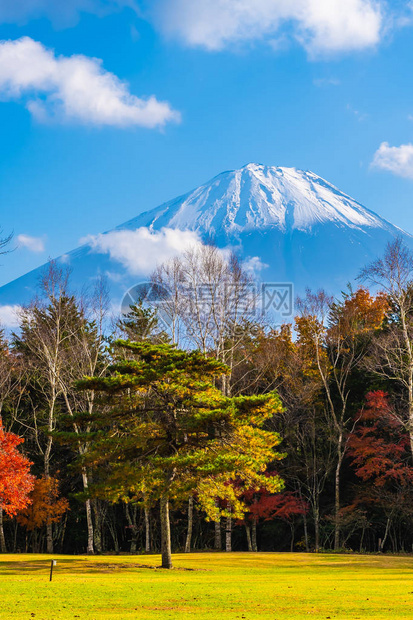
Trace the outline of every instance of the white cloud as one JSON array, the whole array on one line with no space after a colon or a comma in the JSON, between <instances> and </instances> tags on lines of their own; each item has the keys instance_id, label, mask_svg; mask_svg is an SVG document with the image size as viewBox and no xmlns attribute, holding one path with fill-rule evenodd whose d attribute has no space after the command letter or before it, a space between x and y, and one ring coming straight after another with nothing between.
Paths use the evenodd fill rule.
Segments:
<instances>
[{"instance_id":1,"label":"white cloud","mask_svg":"<svg viewBox=\"0 0 413 620\"><path fill-rule=\"evenodd\" d=\"M21 311L21 307L18 305L0 305L0 326L10 328L18 327L19 323L19 312Z\"/></svg>"},{"instance_id":2,"label":"white cloud","mask_svg":"<svg viewBox=\"0 0 413 620\"><path fill-rule=\"evenodd\" d=\"M398 147L390 146L387 142L383 142L375 154L371 165L373 167L388 171L398 176L409 178L413 178L413 144L403 144Z\"/></svg>"},{"instance_id":3,"label":"white cloud","mask_svg":"<svg viewBox=\"0 0 413 620\"><path fill-rule=\"evenodd\" d=\"M151 128L162 126L169 121L179 121L180 117L179 113L174 111L167 102L160 102L153 96L143 99L129 93L127 86L115 75L104 70L101 60L80 55L66 56L55 56L54 52L28 37L24 37L17 40L0 42L0 94L3 99L14 99L23 100L30 111L39 121L72 121L96 125L109 125L121 127L136 125Z\"/></svg>"},{"instance_id":4,"label":"white cloud","mask_svg":"<svg viewBox=\"0 0 413 620\"><path fill-rule=\"evenodd\" d=\"M218 51L240 42L251 42L264 39L270 42L284 35L283 29L288 31L292 37L302 45L311 56L329 53L335 53L362 50L376 46L380 41L384 19L384 0L196 0L151 0L152 14L154 20L165 34L179 39L189 46L200 47L212 51Z\"/></svg>"},{"instance_id":5,"label":"white cloud","mask_svg":"<svg viewBox=\"0 0 413 620\"><path fill-rule=\"evenodd\" d=\"M259 256L254 256L252 257L248 257L243 263L243 268L248 272L254 275L258 275L262 270L269 267L269 264L263 263Z\"/></svg>"},{"instance_id":6,"label":"white cloud","mask_svg":"<svg viewBox=\"0 0 413 620\"><path fill-rule=\"evenodd\" d=\"M74 25L78 20L79 16L81 12L103 15L118 10L123 7L128 6L137 9L134 0L61 0L60 2L57 0L0 0L0 23L25 23L29 20L44 17L48 17L57 27L62 27Z\"/></svg>"},{"instance_id":7,"label":"white cloud","mask_svg":"<svg viewBox=\"0 0 413 620\"><path fill-rule=\"evenodd\" d=\"M164 228L159 231L151 231L144 226L133 231L129 230L118 230L103 234L88 236L80 241L89 245L94 252L101 253L108 253L112 259L122 264L131 275L150 275L157 265L171 258L180 254L187 249L201 244L200 238L196 232Z\"/></svg>"},{"instance_id":8,"label":"white cloud","mask_svg":"<svg viewBox=\"0 0 413 620\"><path fill-rule=\"evenodd\" d=\"M45 248L44 244L44 240L42 238L30 236L25 234L19 234L17 237L17 241L20 247L24 247L33 252L38 253L44 252Z\"/></svg>"}]
</instances>

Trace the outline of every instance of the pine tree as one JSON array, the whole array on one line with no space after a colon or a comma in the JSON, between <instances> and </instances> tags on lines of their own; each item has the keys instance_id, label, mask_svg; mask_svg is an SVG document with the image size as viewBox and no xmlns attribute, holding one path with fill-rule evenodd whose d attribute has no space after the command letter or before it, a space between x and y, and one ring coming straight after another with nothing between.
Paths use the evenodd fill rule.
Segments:
<instances>
[{"instance_id":1,"label":"pine tree","mask_svg":"<svg viewBox=\"0 0 413 620\"><path fill-rule=\"evenodd\" d=\"M87 378L79 383L79 388L101 392L101 407L94 417L94 431L90 436L90 450L80 462L100 469L101 483L93 489L95 494L115 501L140 498L144 489L152 501L159 501L161 516L162 568L172 568L169 512L170 500L186 500L196 491L201 505L209 518L214 520L218 517L216 497L224 498L230 503L232 517L242 517L244 507L238 490L227 481L242 478L245 488L269 488L272 492L280 490L282 483L278 477L270 479L264 475L268 463L282 457L273 450L279 442L278 435L263 428L267 420L282 409L277 393L248 397L226 397L214 385L215 379L228 372L228 367L215 359L206 357L198 351L186 352L168 344L154 345L148 342L135 343L119 340L116 345L133 354L133 359L121 359L113 365L110 376Z\"/></svg>"},{"instance_id":2,"label":"pine tree","mask_svg":"<svg viewBox=\"0 0 413 620\"><path fill-rule=\"evenodd\" d=\"M166 342L168 339L167 335L159 329L159 321L156 309L145 307L142 299L131 305L128 312L123 318L118 321L117 326L128 340L137 341L149 340L155 343Z\"/></svg>"}]
</instances>

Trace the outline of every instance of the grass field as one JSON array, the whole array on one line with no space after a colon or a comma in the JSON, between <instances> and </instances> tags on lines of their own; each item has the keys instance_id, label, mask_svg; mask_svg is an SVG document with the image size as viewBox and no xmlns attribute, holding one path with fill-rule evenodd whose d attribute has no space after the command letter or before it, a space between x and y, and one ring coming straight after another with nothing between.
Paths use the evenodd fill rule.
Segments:
<instances>
[{"instance_id":1,"label":"grass field","mask_svg":"<svg viewBox=\"0 0 413 620\"><path fill-rule=\"evenodd\" d=\"M264 620L344 618L351 620L362 619L413 618L413 557L287 554L205 553L174 556L175 569L168 571L155 568L160 562L159 556L108 556L92 557L54 556L57 560L53 581L49 582L50 557L42 555L0 555L0 619L64 620L78 618L82 620L141 620L175 619Z\"/></svg>"}]
</instances>

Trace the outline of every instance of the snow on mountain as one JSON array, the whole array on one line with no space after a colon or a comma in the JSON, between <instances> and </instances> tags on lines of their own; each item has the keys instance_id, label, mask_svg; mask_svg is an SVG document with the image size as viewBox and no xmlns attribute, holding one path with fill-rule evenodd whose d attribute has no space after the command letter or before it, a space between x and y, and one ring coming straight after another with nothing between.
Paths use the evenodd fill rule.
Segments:
<instances>
[{"instance_id":1,"label":"snow on mountain","mask_svg":"<svg viewBox=\"0 0 413 620\"><path fill-rule=\"evenodd\" d=\"M145 212L109 232L85 239L84 245L56 260L71 266L73 283L77 289L92 282L98 273L108 275L113 300L119 300L129 287L145 279L157 262L174 255L189 244L212 240L220 247L232 247L248 266L254 268L261 281L276 283L293 282L296 292L302 293L306 286L314 288L323 287L334 293L339 293L349 281L354 280L362 266L382 254L386 244L397 236L401 236L406 244L413 248L413 237L380 217L314 173L295 169L249 164L240 169L222 173L203 185L150 211ZM41 271L41 267L0 288L0 306L27 302L33 294Z\"/></svg>"},{"instance_id":2,"label":"snow on mountain","mask_svg":"<svg viewBox=\"0 0 413 620\"><path fill-rule=\"evenodd\" d=\"M368 210L332 185L312 172L306 172L292 168L279 168L253 164L249 164L238 170L222 173L204 185L187 194L138 216L120 227L137 228L141 226L148 226L158 229L164 225L172 228L198 230L205 234L231 237L249 231L276 228L285 233L295 230L310 232L313 227L320 224L331 223L347 226L351 228L372 227L386 228L390 225L374 213Z\"/></svg>"}]
</instances>

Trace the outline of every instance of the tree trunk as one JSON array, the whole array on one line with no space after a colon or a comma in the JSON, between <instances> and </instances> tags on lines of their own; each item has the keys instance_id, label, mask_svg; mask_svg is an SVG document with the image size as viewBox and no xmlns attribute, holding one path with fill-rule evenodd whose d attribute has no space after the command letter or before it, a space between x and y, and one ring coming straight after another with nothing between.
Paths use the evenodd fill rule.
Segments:
<instances>
[{"instance_id":1,"label":"tree trunk","mask_svg":"<svg viewBox=\"0 0 413 620\"><path fill-rule=\"evenodd\" d=\"M138 533L138 529L136 521L136 506L133 507L132 515L128 505L130 504L126 503L125 508L126 517L128 522L128 526L131 532L131 536L130 551L132 554L136 554L137 549Z\"/></svg>"},{"instance_id":2,"label":"tree trunk","mask_svg":"<svg viewBox=\"0 0 413 620\"><path fill-rule=\"evenodd\" d=\"M66 511L65 515L61 531L60 540L60 552L63 553L64 538L65 538L67 523L68 514Z\"/></svg>"},{"instance_id":3,"label":"tree trunk","mask_svg":"<svg viewBox=\"0 0 413 620\"><path fill-rule=\"evenodd\" d=\"M18 524L16 520L14 521L13 534L13 551L11 551L15 554L17 551L17 540Z\"/></svg>"},{"instance_id":4,"label":"tree trunk","mask_svg":"<svg viewBox=\"0 0 413 620\"><path fill-rule=\"evenodd\" d=\"M220 551L222 550L222 546L221 527L221 521L219 517L219 520L214 522L215 529L215 533L214 546L215 550Z\"/></svg>"},{"instance_id":5,"label":"tree trunk","mask_svg":"<svg viewBox=\"0 0 413 620\"><path fill-rule=\"evenodd\" d=\"M47 533L46 536L46 553L51 554L53 553L53 524L51 523L47 523L46 528Z\"/></svg>"},{"instance_id":6,"label":"tree trunk","mask_svg":"<svg viewBox=\"0 0 413 620\"><path fill-rule=\"evenodd\" d=\"M409 427L409 431L411 454L413 459L413 351L411 339L407 325L408 320L406 311L403 311L403 306L400 307L401 313L401 318L404 341L406 350L408 353L407 358L408 380L408 405Z\"/></svg>"},{"instance_id":7,"label":"tree trunk","mask_svg":"<svg viewBox=\"0 0 413 620\"><path fill-rule=\"evenodd\" d=\"M252 522L252 548L253 552L257 552L258 551L257 540L257 520L255 517Z\"/></svg>"},{"instance_id":8,"label":"tree trunk","mask_svg":"<svg viewBox=\"0 0 413 620\"><path fill-rule=\"evenodd\" d=\"M7 553L7 549L5 540L3 522L3 509L0 505L0 549L1 553Z\"/></svg>"},{"instance_id":9,"label":"tree trunk","mask_svg":"<svg viewBox=\"0 0 413 620\"><path fill-rule=\"evenodd\" d=\"M187 534L185 546L185 553L190 553L191 551L191 545L193 525L193 511L194 501L192 496L191 496L188 501L188 519Z\"/></svg>"},{"instance_id":10,"label":"tree trunk","mask_svg":"<svg viewBox=\"0 0 413 620\"><path fill-rule=\"evenodd\" d=\"M386 525L385 533L383 539L379 539L379 552L383 552L384 547L389 533L391 521L391 519L392 518L388 517Z\"/></svg>"},{"instance_id":11,"label":"tree trunk","mask_svg":"<svg viewBox=\"0 0 413 620\"><path fill-rule=\"evenodd\" d=\"M295 526L294 522L292 522L290 523L291 535L290 552L292 553L294 551L295 533Z\"/></svg>"},{"instance_id":12,"label":"tree trunk","mask_svg":"<svg viewBox=\"0 0 413 620\"><path fill-rule=\"evenodd\" d=\"M87 522L88 537L87 546L87 554L94 555L94 531L92 518L91 501L90 499L87 499L85 503Z\"/></svg>"},{"instance_id":13,"label":"tree trunk","mask_svg":"<svg viewBox=\"0 0 413 620\"><path fill-rule=\"evenodd\" d=\"M38 543L38 533L36 529L34 529L32 533L32 549L33 553L37 553L40 551Z\"/></svg>"},{"instance_id":14,"label":"tree trunk","mask_svg":"<svg viewBox=\"0 0 413 620\"><path fill-rule=\"evenodd\" d=\"M100 555L103 551L102 536L102 514L101 505L97 499L91 501L94 515L94 521L95 525L93 531L93 539L95 552Z\"/></svg>"},{"instance_id":15,"label":"tree trunk","mask_svg":"<svg viewBox=\"0 0 413 620\"><path fill-rule=\"evenodd\" d=\"M169 510L169 504L168 497L162 496L160 500L160 508L161 530L161 544L162 564L162 568L168 569L172 568L171 545L170 523Z\"/></svg>"},{"instance_id":16,"label":"tree trunk","mask_svg":"<svg viewBox=\"0 0 413 620\"><path fill-rule=\"evenodd\" d=\"M336 468L335 473L335 520L334 543L334 550L338 550L340 546L340 480L341 466L343 457L342 450L342 442L343 440L342 433L340 433L338 442L338 446L337 450L338 454L338 459Z\"/></svg>"},{"instance_id":17,"label":"tree trunk","mask_svg":"<svg viewBox=\"0 0 413 620\"><path fill-rule=\"evenodd\" d=\"M50 478L50 457L52 446L52 439L49 435L46 448L44 455L44 468L45 478L48 479ZM51 522L47 522L46 527L46 552L52 555L53 551L53 525ZM53 419L54 403L50 410L48 430L50 433L53 429Z\"/></svg>"},{"instance_id":18,"label":"tree trunk","mask_svg":"<svg viewBox=\"0 0 413 620\"><path fill-rule=\"evenodd\" d=\"M132 531L132 536L130 548L130 553L132 554L136 554L137 550L137 538L136 529L135 527Z\"/></svg>"},{"instance_id":19,"label":"tree trunk","mask_svg":"<svg viewBox=\"0 0 413 620\"><path fill-rule=\"evenodd\" d=\"M94 532L92 516L91 501L90 499L87 499L85 503L88 536L87 543L87 554L94 555ZM85 492L88 490L88 480L87 473L83 469L82 474L83 487Z\"/></svg>"},{"instance_id":20,"label":"tree trunk","mask_svg":"<svg viewBox=\"0 0 413 620\"><path fill-rule=\"evenodd\" d=\"M150 530L150 512L148 507L145 503L144 507L145 525L145 550L146 554L151 552Z\"/></svg>"},{"instance_id":21,"label":"tree trunk","mask_svg":"<svg viewBox=\"0 0 413 620\"><path fill-rule=\"evenodd\" d=\"M107 524L108 529L111 535L114 547L114 552L118 555L120 550L119 548L119 544L116 526L116 519L112 512L113 511L111 511L106 522Z\"/></svg>"},{"instance_id":22,"label":"tree trunk","mask_svg":"<svg viewBox=\"0 0 413 620\"><path fill-rule=\"evenodd\" d=\"M305 512L303 515L304 537L305 539L306 552L308 553L309 551L308 529L307 524L307 516Z\"/></svg>"},{"instance_id":23,"label":"tree trunk","mask_svg":"<svg viewBox=\"0 0 413 620\"><path fill-rule=\"evenodd\" d=\"M251 530L250 526L246 523L245 524L246 535L247 537L248 551L251 552L253 551L252 547L251 534Z\"/></svg>"},{"instance_id":24,"label":"tree trunk","mask_svg":"<svg viewBox=\"0 0 413 620\"><path fill-rule=\"evenodd\" d=\"M413 458L413 387L411 379L409 382L408 397L408 404L409 426L409 434L410 440L411 454L412 460Z\"/></svg>"},{"instance_id":25,"label":"tree trunk","mask_svg":"<svg viewBox=\"0 0 413 620\"><path fill-rule=\"evenodd\" d=\"M320 541L319 520L320 522L319 513L319 508L318 503L317 505L314 509L314 519L315 539L315 552L318 553L319 551L320 545Z\"/></svg>"},{"instance_id":26,"label":"tree trunk","mask_svg":"<svg viewBox=\"0 0 413 620\"><path fill-rule=\"evenodd\" d=\"M232 518L233 517L229 516L226 519L226 539L225 537L226 552L231 552L232 550Z\"/></svg>"},{"instance_id":27,"label":"tree trunk","mask_svg":"<svg viewBox=\"0 0 413 620\"><path fill-rule=\"evenodd\" d=\"M359 551L361 554L363 550L363 545L365 533L365 527L363 527L361 536L360 540Z\"/></svg>"}]
</instances>

